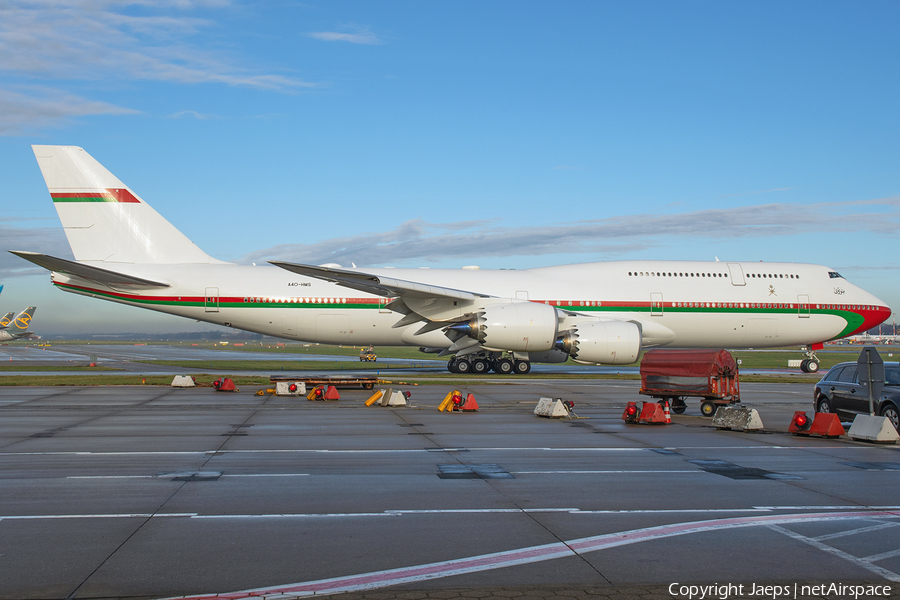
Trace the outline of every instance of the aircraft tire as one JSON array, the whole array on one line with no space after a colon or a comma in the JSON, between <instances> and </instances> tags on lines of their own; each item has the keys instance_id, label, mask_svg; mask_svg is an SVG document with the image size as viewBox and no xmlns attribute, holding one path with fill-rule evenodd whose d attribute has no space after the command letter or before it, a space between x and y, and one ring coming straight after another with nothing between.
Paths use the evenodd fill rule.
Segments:
<instances>
[{"instance_id":1,"label":"aircraft tire","mask_svg":"<svg viewBox=\"0 0 900 600\"><path fill-rule=\"evenodd\" d=\"M471 372L474 374L482 374L487 373L490 369L490 365L488 361L483 359L477 359L471 362Z\"/></svg>"},{"instance_id":2,"label":"aircraft tire","mask_svg":"<svg viewBox=\"0 0 900 600\"><path fill-rule=\"evenodd\" d=\"M452 357L448 362L447 364L447 368L449 372L454 373L459 373L456 369L456 357Z\"/></svg>"},{"instance_id":3,"label":"aircraft tire","mask_svg":"<svg viewBox=\"0 0 900 600\"><path fill-rule=\"evenodd\" d=\"M472 364L466 359L457 359L455 365L456 373L461 374L468 374L472 372Z\"/></svg>"},{"instance_id":4,"label":"aircraft tire","mask_svg":"<svg viewBox=\"0 0 900 600\"><path fill-rule=\"evenodd\" d=\"M801 363L800 370L804 373L814 373L818 372L819 368L819 364L817 361L810 359L804 359Z\"/></svg>"},{"instance_id":5,"label":"aircraft tire","mask_svg":"<svg viewBox=\"0 0 900 600\"><path fill-rule=\"evenodd\" d=\"M531 369L531 365L529 361L516 360L514 363L514 372L517 374L524 375L529 373Z\"/></svg>"},{"instance_id":6,"label":"aircraft tire","mask_svg":"<svg viewBox=\"0 0 900 600\"><path fill-rule=\"evenodd\" d=\"M504 375L513 373L514 367L513 361L507 358L503 358L495 361L493 367L495 373Z\"/></svg>"}]
</instances>

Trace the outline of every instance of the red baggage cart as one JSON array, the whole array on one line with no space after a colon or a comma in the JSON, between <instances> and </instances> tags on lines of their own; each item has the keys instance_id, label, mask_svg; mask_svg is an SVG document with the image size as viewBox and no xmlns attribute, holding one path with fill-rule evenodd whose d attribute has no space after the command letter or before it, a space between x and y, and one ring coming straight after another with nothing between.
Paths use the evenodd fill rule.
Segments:
<instances>
[{"instance_id":1,"label":"red baggage cart","mask_svg":"<svg viewBox=\"0 0 900 600\"><path fill-rule=\"evenodd\" d=\"M719 406L740 402L738 367L732 355L727 350L691 349L678 350L656 349L645 352L642 358L640 370L641 376L641 386L640 393L669 402L672 412L680 414L686 410L685 397L698 397L703 398L700 409L703 416L713 416Z\"/></svg>"}]
</instances>

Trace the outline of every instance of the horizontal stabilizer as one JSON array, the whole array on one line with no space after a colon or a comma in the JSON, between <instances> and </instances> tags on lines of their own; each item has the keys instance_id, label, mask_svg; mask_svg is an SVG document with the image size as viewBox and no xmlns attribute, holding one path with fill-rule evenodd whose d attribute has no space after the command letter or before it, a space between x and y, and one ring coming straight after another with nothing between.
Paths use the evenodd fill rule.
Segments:
<instances>
[{"instance_id":1,"label":"horizontal stabilizer","mask_svg":"<svg viewBox=\"0 0 900 600\"><path fill-rule=\"evenodd\" d=\"M477 294L465 291L386 277L355 271L276 261L269 261L271 264L298 274L335 283L342 286L380 296L397 296L427 298L433 298L438 297L465 300L474 300L481 297L490 297L484 294Z\"/></svg>"},{"instance_id":2,"label":"horizontal stabilizer","mask_svg":"<svg viewBox=\"0 0 900 600\"><path fill-rule=\"evenodd\" d=\"M16 255L48 270L78 277L107 286L116 287L165 288L170 287L169 284L153 281L109 270L43 254L23 251L9 251Z\"/></svg>"}]
</instances>

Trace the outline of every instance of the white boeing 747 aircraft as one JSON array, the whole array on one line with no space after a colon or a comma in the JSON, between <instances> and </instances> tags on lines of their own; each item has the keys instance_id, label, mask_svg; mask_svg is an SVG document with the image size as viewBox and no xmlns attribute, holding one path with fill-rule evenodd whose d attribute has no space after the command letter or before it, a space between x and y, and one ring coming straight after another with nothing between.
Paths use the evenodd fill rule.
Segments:
<instances>
[{"instance_id":1,"label":"white boeing 747 aircraft","mask_svg":"<svg viewBox=\"0 0 900 600\"><path fill-rule=\"evenodd\" d=\"M427 352L454 355L447 366L454 372L528 373L532 362L562 362L570 357L579 363L616 365L636 362L643 347L772 347L801 344L807 346L806 372L819 369L815 353L826 341L862 332L885 321L892 313L884 302L852 284L830 268L810 264L749 262L615 261L520 270L353 268L307 265L273 261L271 266L250 266L223 262L207 255L83 149L66 146L32 146L76 261L20 250L17 255L51 271L51 282L61 290L287 339L346 345L416 346Z\"/></svg>"}]
</instances>

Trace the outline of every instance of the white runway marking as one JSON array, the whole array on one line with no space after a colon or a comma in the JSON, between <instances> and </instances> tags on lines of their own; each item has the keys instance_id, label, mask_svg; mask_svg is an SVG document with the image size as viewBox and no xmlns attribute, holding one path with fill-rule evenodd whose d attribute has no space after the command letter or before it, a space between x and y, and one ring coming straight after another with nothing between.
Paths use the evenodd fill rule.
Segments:
<instances>
[{"instance_id":1,"label":"white runway marking","mask_svg":"<svg viewBox=\"0 0 900 600\"><path fill-rule=\"evenodd\" d=\"M772 524L767 526L773 530L792 538L803 542L825 552L841 558L853 564L878 575L890 581L900 582L900 575L871 563L870 558L860 558L816 540L783 528L775 524Z\"/></svg>"},{"instance_id":2,"label":"white runway marking","mask_svg":"<svg viewBox=\"0 0 900 600\"><path fill-rule=\"evenodd\" d=\"M843 537L876 531L900 525L900 523L892 522L886 522L871 526L829 534L812 537L811 539L818 541L823 541Z\"/></svg>"},{"instance_id":3,"label":"white runway marking","mask_svg":"<svg viewBox=\"0 0 900 600\"><path fill-rule=\"evenodd\" d=\"M412 454L438 452L522 452L526 451L537 452L568 453L584 452L588 453L613 452L650 452L658 450L740 450L744 451L755 450L809 450L811 446L773 446L747 445L745 446L687 446L654 448L646 447L585 447L563 448L537 447L466 447L444 448L400 449L280 449L234 450L170 451L127 451L105 452L77 451L23 452L0 452L0 457L37 456L179 456L245 454ZM836 446L814 446L815 450L834 449L872 451L871 447L861 446L834 445Z\"/></svg>"},{"instance_id":4,"label":"white runway marking","mask_svg":"<svg viewBox=\"0 0 900 600\"><path fill-rule=\"evenodd\" d=\"M765 526L830 550L854 563L891 581L900 581L900 576L880 567L779 527L785 524L838 520L900 518L900 512L855 512L841 513L816 513L743 517L691 522L638 529L495 553L396 569L297 583L224 593L215 593L180 597L186 600L211 600L225 596L233 600L270 595L285 599L368 590L508 567L578 555L631 544L690 534L746 527Z\"/></svg>"},{"instance_id":5,"label":"white runway marking","mask_svg":"<svg viewBox=\"0 0 900 600\"><path fill-rule=\"evenodd\" d=\"M871 511L862 514L880 514L892 511L900 511L900 506L893 507L825 506L781 507L765 507L682 509L633 509L611 510L584 510L572 507L551 507L526 509L516 508L430 509L390 509L380 512L338 513L284 513L203 515L198 513L127 513L52 515L0 515L0 520L86 519L105 518L170 518L219 519L302 518L317 518L325 516L332 518L357 518L361 516L407 516L453 514L520 514L565 513L575 515L661 514L681 514L766 513L785 510L798 511L848 511L848 513L832 513L836 515ZM847 535L881 527L876 527L849 531ZM822 536L813 540L824 539L832 536ZM884 527L893 525L885 522Z\"/></svg>"}]
</instances>

